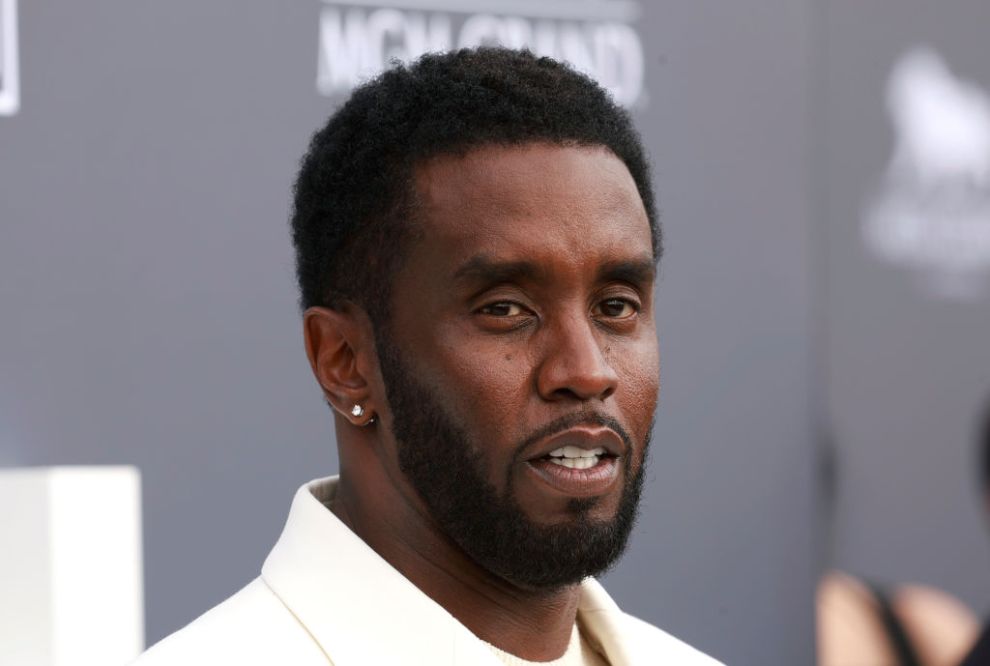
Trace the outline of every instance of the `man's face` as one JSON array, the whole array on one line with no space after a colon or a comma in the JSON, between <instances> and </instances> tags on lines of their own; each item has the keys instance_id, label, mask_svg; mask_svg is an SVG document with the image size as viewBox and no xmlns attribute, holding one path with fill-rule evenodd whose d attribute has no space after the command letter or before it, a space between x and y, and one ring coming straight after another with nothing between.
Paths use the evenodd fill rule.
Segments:
<instances>
[{"instance_id":1,"label":"man's face","mask_svg":"<svg viewBox=\"0 0 990 666\"><path fill-rule=\"evenodd\" d=\"M514 583L531 588L555 588L604 571L622 552L634 519L658 389L659 364L652 308L654 265L649 224L633 180L623 163L605 148L541 144L478 148L462 156L443 156L421 165L416 172L419 227L395 282L389 330L378 332L377 346L389 403L381 417L395 438L395 450L389 452L394 481L409 489L445 534L486 569Z\"/></svg>"}]
</instances>

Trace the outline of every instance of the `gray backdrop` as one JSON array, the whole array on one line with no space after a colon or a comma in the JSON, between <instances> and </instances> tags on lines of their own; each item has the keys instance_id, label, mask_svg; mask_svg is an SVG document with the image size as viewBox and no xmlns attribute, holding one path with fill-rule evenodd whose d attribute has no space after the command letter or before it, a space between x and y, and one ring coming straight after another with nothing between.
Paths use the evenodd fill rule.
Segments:
<instances>
[{"instance_id":1,"label":"gray backdrop","mask_svg":"<svg viewBox=\"0 0 990 666\"><path fill-rule=\"evenodd\" d=\"M333 102L316 93L318 22L322 5L315 0L281 3L246 0L192 2L28 0L20 5L22 109L0 122L0 465L132 463L144 476L147 622L149 643L176 629L253 578L282 525L294 489L307 479L337 471L331 421L303 356L286 222L291 179L309 135L333 109ZM653 156L668 247L657 297L664 382L644 514L629 554L605 582L621 605L734 665L800 664L812 661L812 594L816 565L812 524L813 474L810 205L811 19L809 2L646 2L636 28L645 46L645 88L634 112Z\"/></svg>"}]
</instances>

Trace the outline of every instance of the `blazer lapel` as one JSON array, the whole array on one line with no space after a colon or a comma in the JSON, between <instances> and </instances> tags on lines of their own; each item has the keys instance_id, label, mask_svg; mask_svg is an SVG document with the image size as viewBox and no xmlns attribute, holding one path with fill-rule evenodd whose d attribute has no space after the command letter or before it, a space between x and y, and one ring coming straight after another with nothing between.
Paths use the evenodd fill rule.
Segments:
<instances>
[{"instance_id":1,"label":"blazer lapel","mask_svg":"<svg viewBox=\"0 0 990 666\"><path fill-rule=\"evenodd\" d=\"M582 583L582 595L578 612L578 622L584 638L605 657L610 666L627 666L651 662L636 659L638 647L630 642L627 629L625 615L604 589L596 580L589 578Z\"/></svg>"},{"instance_id":2,"label":"blazer lapel","mask_svg":"<svg viewBox=\"0 0 990 666\"><path fill-rule=\"evenodd\" d=\"M442 607L424 594L355 535L323 505L335 492L336 476L308 484L297 492L283 533L263 566L262 578L318 643L335 666L363 666L367 664L414 664L426 666L456 666L467 664L498 666L499 662L492 652Z\"/></svg>"}]
</instances>

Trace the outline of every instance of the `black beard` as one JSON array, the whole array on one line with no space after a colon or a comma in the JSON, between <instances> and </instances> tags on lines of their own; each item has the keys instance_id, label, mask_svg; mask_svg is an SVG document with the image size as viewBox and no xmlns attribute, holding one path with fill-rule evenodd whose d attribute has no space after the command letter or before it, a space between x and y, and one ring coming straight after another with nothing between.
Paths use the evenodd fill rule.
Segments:
<instances>
[{"instance_id":1,"label":"black beard","mask_svg":"<svg viewBox=\"0 0 990 666\"><path fill-rule=\"evenodd\" d=\"M643 461L634 475L627 460L623 466L623 489L616 515L610 521L592 520L587 514L598 498L573 499L567 507L573 519L561 524L541 525L529 520L513 496L513 477L509 469L503 495L486 478L481 446L474 445L431 391L416 380L384 331L375 343L393 419L392 430L398 447L398 465L424 501L440 530L485 570L524 589L548 591L575 584L589 576L597 576L612 567L624 550L636 519L643 480L650 434L641 445ZM514 448L517 456L531 442L580 423L599 424L613 429L625 441L628 460L636 451L628 434L615 419L599 415L577 414L551 423Z\"/></svg>"}]
</instances>

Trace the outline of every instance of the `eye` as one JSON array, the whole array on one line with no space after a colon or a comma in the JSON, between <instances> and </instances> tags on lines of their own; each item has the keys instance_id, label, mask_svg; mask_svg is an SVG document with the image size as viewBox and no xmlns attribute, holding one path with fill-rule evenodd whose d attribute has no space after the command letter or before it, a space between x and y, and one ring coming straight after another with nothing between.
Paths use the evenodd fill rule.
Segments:
<instances>
[{"instance_id":1,"label":"eye","mask_svg":"<svg viewBox=\"0 0 990 666\"><path fill-rule=\"evenodd\" d=\"M610 298L601 302L597 309L601 314L607 317L621 319L627 318L635 315L638 311L638 305L624 298Z\"/></svg>"},{"instance_id":2,"label":"eye","mask_svg":"<svg viewBox=\"0 0 990 666\"><path fill-rule=\"evenodd\" d=\"M525 309L520 304L508 301L502 301L486 305L479 309L480 313L496 317L512 317L522 315L526 313Z\"/></svg>"}]
</instances>

